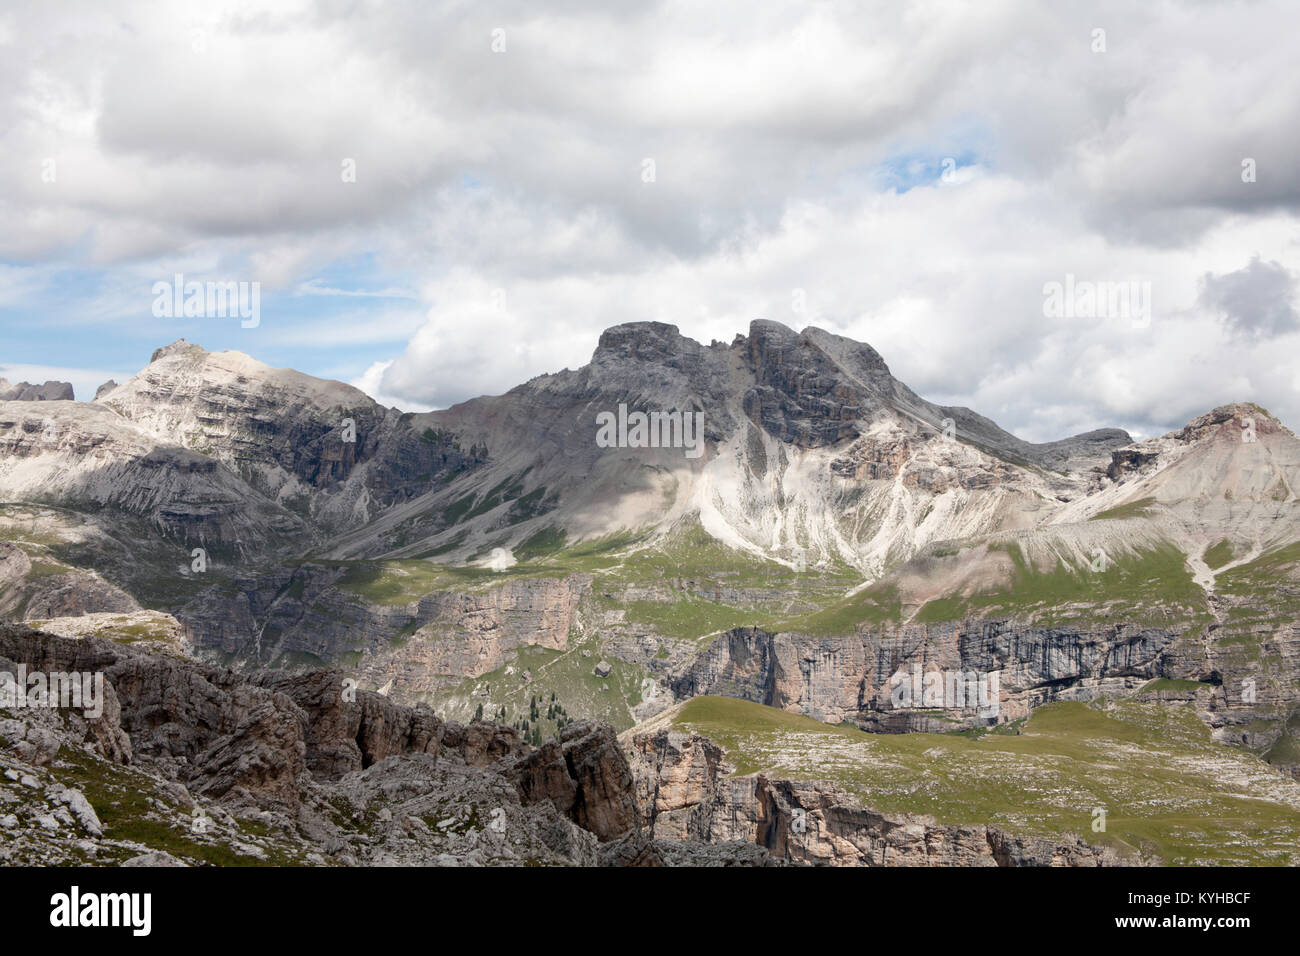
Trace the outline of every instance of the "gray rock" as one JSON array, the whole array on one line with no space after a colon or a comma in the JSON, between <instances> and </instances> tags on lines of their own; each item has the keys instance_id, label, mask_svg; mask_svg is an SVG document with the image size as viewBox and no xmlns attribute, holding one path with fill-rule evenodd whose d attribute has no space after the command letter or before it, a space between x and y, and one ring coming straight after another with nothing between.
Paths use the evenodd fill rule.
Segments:
<instances>
[{"instance_id":1,"label":"gray rock","mask_svg":"<svg viewBox=\"0 0 1300 956\"><path fill-rule=\"evenodd\" d=\"M125 867L188 867L188 864L163 851L151 851L130 858L118 865Z\"/></svg>"},{"instance_id":2,"label":"gray rock","mask_svg":"<svg viewBox=\"0 0 1300 956\"><path fill-rule=\"evenodd\" d=\"M24 382L11 385L5 378L0 378L0 401L74 401L74 390L69 382L46 381L42 386Z\"/></svg>"},{"instance_id":3,"label":"gray rock","mask_svg":"<svg viewBox=\"0 0 1300 956\"><path fill-rule=\"evenodd\" d=\"M54 801L68 808L76 822L88 833L95 837L103 836L103 827L94 809L81 791L56 784L50 791Z\"/></svg>"}]
</instances>

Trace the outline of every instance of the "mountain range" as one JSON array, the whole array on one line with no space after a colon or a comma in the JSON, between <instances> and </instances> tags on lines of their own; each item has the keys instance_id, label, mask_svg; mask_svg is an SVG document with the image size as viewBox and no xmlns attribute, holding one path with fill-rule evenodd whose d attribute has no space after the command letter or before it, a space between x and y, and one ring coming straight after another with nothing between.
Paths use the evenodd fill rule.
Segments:
<instances>
[{"instance_id":1,"label":"mountain range","mask_svg":"<svg viewBox=\"0 0 1300 956\"><path fill-rule=\"evenodd\" d=\"M13 623L8 658L35 657L41 641L81 639L129 649L135 670L159 655L260 687L305 688L322 673L341 675L375 703L514 734L496 757L525 762L607 725L619 758L617 828L565 807L578 829L622 841L630 826L664 844L619 844L618 856L679 860L685 847L760 846L771 858L809 862L926 862L926 846L948 846L928 861L1221 861L1225 841L1248 861L1284 860L1300 831L1300 439L1264 409L1247 402L1211 409L1175 432L1142 441L1108 428L1036 445L971 410L930 403L896 379L875 349L838 335L759 320L730 343L698 344L664 323L630 323L605 330L587 366L538 377L504 393L417 415L382 406L355 388L180 341L159 350L136 376L77 403L55 382L0 392L0 614ZM899 674L996 675L995 706L899 703ZM602 421L638 415L701 420L702 453L666 441L598 441ZM990 801L990 787L1050 776L1057 800ZM298 697L308 764L319 775L353 770L313 757L315 710ZM513 763L497 771L528 801L533 780ZM1188 824L1176 809L1212 805L1220 825ZM815 815L816 839L790 827L794 808ZM1096 807L1112 806L1111 829L1090 827Z\"/></svg>"}]
</instances>

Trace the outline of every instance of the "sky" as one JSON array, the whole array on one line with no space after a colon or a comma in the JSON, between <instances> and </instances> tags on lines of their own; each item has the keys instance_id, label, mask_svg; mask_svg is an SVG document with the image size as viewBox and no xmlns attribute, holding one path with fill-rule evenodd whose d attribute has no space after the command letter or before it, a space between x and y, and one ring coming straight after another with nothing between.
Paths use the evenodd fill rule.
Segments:
<instances>
[{"instance_id":1,"label":"sky","mask_svg":"<svg viewBox=\"0 0 1300 956\"><path fill-rule=\"evenodd\" d=\"M694 339L730 341L756 318L822 328L872 344L899 378L928 399L971 407L1031 441L1116 425L1140 437L1165 432L1224 402L1253 400L1300 429L1300 86L1293 70L1300 6L1292 2L982 3L554 2L74 2L0 6L0 377L71 380L83 401L106 379L125 380L175 338L352 383L386 404L419 411L505 390L536 375L586 364L604 327L637 320L669 321ZM261 314L251 328L236 317L155 315L155 284L183 281L257 283ZM1048 305L1054 283L1078 295L1065 310Z\"/></svg>"}]
</instances>

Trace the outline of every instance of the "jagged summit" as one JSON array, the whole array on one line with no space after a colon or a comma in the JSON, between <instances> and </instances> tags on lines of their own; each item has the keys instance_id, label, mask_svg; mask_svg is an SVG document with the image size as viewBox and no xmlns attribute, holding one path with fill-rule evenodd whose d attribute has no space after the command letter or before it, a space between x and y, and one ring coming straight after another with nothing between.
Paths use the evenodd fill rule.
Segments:
<instances>
[{"instance_id":1,"label":"jagged summit","mask_svg":"<svg viewBox=\"0 0 1300 956\"><path fill-rule=\"evenodd\" d=\"M779 322L760 318L750 321L747 335L738 333L729 346L716 341L707 347L683 334L676 325L654 321L638 321L611 326L601 333L593 359L605 355L650 362L696 355L703 349L730 350L746 356L754 365L766 360L779 364L783 358L805 350L822 351L831 361L850 369L888 375L889 370L883 359L871 346L812 326L797 331Z\"/></svg>"},{"instance_id":2,"label":"jagged summit","mask_svg":"<svg viewBox=\"0 0 1300 956\"><path fill-rule=\"evenodd\" d=\"M707 347L681 333L676 326L659 322L636 322L613 326L602 333L584 387L624 389L629 393L645 396L658 374L647 369L671 370L668 379L658 378L660 390L680 399L685 389L729 429L737 418L746 418L780 439L804 447L830 446L857 436L864 426L885 416L900 416L953 435L999 457L1056 470L1069 470L1134 440L1122 429L1098 429L1052 442L1032 443L1019 438L969 408L941 406L925 400L893 376L883 357L870 345L811 326L799 332L779 322L757 318L750 323L747 336L739 333L728 347L716 342ZM748 382L743 394L725 394L728 386L735 386L735 362ZM557 384L547 377L546 388ZM740 399L740 415L733 406Z\"/></svg>"},{"instance_id":3,"label":"jagged summit","mask_svg":"<svg viewBox=\"0 0 1300 956\"><path fill-rule=\"evenodd\" d=\"M74 392L72 383L48 380L42 385L25 382L10 384L7 379L0 377L0 401L74 401Z\"/></svg>"},{"instance_id":4,"label":"jagged summit","mask_svg":"<svg viewBox=\"0 0 1300 956\"><path fill-rule=\"evenodd\" d=\"M1182 441L1193 441L1205 436L1209 431L1230 421L1235 422L1244 432L1253 429L1256 434L1281 431L1294 437L1294 433L1266 409L1254 402L1234 402L1217 407L1189 421L1177 434Z\"/></svg>"},{"instance_id":5,"label":"jagged summit","mask_svg":"<svg viewBox=\"0 0 1300 956\"><path fill-rule=\"evenodd\" d=\"M1074 470L1134 440L1119 428L1098 429L1048 443L1028 443L967 407L938 405L922 398L893 376L883 357L872 346L813 326L797 331L779 322L756 318L732 343L704 345L681 333L675 324L641 320L609 327L600 336L590 364L578 370L541 375L511 391L531 401L541 392L559 392L589 400L603 396L654 406L704 409L711 419L711 433L718 438L746 419L781 440L805 447L829 446L853 438L882 415L899 416L949 434L1000 458L1059 471ZM290 369L274 369L238 351L212 353L182 338L152 353L150 367L181 357L203 369L207 378L218 376L218 369L248 380L247 387L254 391L268 382L299 392L323 391L341 394L318 394L312 401L350 403L362 394L342 383L321 381ZM484 397L461 403L449 411L455 420L479 419L483 405L500 399ZM96 395L96 400L119 401L135 380Z\"/></svg>"},{"instance_id":6,"label":"jagged summit","mask_svg":"<svg viewBox=\"0 0 1300 956\"><path fill-rule=\"evenodd\" d=\"M508 545L551 526L576 539L630 528L665 527L692 515L729 546L785 559L802 549L875 573L938 539L1083 518L1124 501L1146 477L1176 464L1209 436L1229 443L1249 422L1265 448L1284 454L1274 438L1294 436L1260 407L1243 402L1215 409L1167 436L1138 443L1120 429L1099 429L1046 444L1026 442L969 408L932 404L894 377L883 357L867 344L811 326L799 332L779 322L757 318L730 343L701 344L663 322L630 322L605 329L587 366L535 378L503 395L475 398L443 411L407 416L379 405L352 386L266 365L238 351L209 352L183 338L155 351L148 366L125 383L103 387L95 399L118 418L72 417L63 433L107 447L158 449L182 447L226 468L256 494L288 510L278 522L330 537L340 555L411 554L446 548L450 556L470 554L490 543ZM597 415L621 408L698 413L702 419L704 454L689 458L675 447L603 447L595 441ZM95 475L96 501L145 500L137 490L103 488L102 461L77 459L59 467ZM1261 477L1205 480L1247 494L1280 493ZM1212 467L1236 475L1244 467L1228 443ZM10 472L15 491L42 472L30 466ZM25 436L17 445L29 455L53 452Z\"/></svg>"},{"instance_id":7,"label":"jagged summit","mask_svg":"<svg viewBox=\"0 0 1300 956\"><path fill-rule=\"evenodd\" d=\"M152 364L162 359L179 354L202 355L208 353L200 346L190 343L185 338L180 338L168 345L156 349L152 354L149 361Z\"/></svg>"},{"instance_id":8,"label":"jagged summit","mask_svg":"<svg viewBox=\"0 0 1300 956\"><path fill-rule=\"evenodd\" d=\"M593 359L604 354L640 361L654 361L675 356L683 352L694 353L701 348L700 343L681 334L677 326L656 321L641 321L610 326L600 335Z\"/></svg>"}]
</instances>

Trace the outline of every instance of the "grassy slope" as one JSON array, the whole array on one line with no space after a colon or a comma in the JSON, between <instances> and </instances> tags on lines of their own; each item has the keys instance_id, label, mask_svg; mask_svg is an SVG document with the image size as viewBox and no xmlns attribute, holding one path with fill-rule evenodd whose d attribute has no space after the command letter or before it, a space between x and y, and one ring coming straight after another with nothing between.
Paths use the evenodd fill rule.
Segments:
<instances>
[{"instance_id":1,"label":"grassy slope","mask_svg":"<svg viewBox=\"0 0 1300 956\"><path fill-rule=\"evenodd\" d=\"M1031 566L1015 542L997 546L1009 554L1016 568L1011 588L931 600L919 609L913 620L919 624L933 624L973 617L1011 617L1043 626L1087 624L1117 620L1156 625L1194 625L1211 621L1203 591L1195 584L1182 552L1171 544L1110 561L1104 571L1068 567L1061 562L1048 573ZM897 590L887 577L861 592L801 621L788 622L787 628L807 633L845 633L859 626L902 621L903 613Z\"/></svg>"},{"instance_id":2,"label":"grassy slope","mask_svg":"<svg viewBox=\"0 0 1300 956\"><path fill-rule=\"evenodd\" d=\"M1154 498L1148 497L1100 512L1092 516L1091 520L1120 519L1149 516L1151 507L1156 503Z\"/></svg>"},{"instance_id":3,"label":"grassy slope","mask_svg":"<svg viewBox=\"0 0 1300 956\"><path fill-rule=\"evenodd\" d=\"M420 559L385 561L317 562L347 569L338 587L375 604L406 605L435 590L492 587L512 578L563 577L573 574L596 574L601 591L612 594L601 610L626 609L628 622L640 623L665 636L692 638L743 624L770 624L786 615L792 607L810 611L833 600L861 579L847 567L815 568L799 573L778 563L734 550L708 536L697 524L689 524L651 541L646 535L622 534L566 546L562 534L543 529L514 551L518 564L499 572L475 566L453 566ZM728 591L762 592L765 597L739 602L716 596ZM678 582L690 582L689 590L676 587ZM629 589L638 596L623 597Z\"/></svg>"},{"instance_id":4,"label":"grassy slope","mask_svg":"<svg viewBox=\"0 0 1300 956\"><path fill-rule=\"evenodd\" d=\"M930 602L917 614L917 621L923 623L957 619L969 615L991 616L1010 615L1046 626L1117 618L1134 623L1167 624L1209 620L1204 592L1194 582L1183 553L1172 544L1113 560L1102 570L1066 567L1062 562L1046 574L1030 565L1016 544L1007 547L1016 568L1012 588L964 599L944 599Z\"/></svg>"},{"instance_id":5,"label":"grassy slope","mask_svg":"<svg viewBox=\"0 0 1300 956\"><path fill-rule=\"evenodd\" d=\"M1300 541L1268 552L1247 563L1223 571L1216 578L1216 591L1226 598L1233 599L1234 606L1228 612L1228 622L1241 627L1286 625L1300 620Z\"/></svg>"},{"instance_id":6,"label":"grassy slope","mask_svg":"<svg viewBox=\"0 0 1300 956\"><path fill-rule=\"evenodd\" d=\"M1300 863L1300 786L1282 777L1252 755L1213 744L1209 731L1190 711L1134 702L1114 703L1103 709L1078 703L1056 703L1036 710L1019 735L991 734L979 737L925 734L875 735L734 699L703 697L690 700L676 717L675 726L711 737L726 750L738 773L766 772L776 777L831 781L858 795L865 805L886 812L927 814L949 824L997 824L1014 832L1051 836L1073 833L1128 853L1138 851L1171 864ZM1092 833L1093 809L1108 810L1106 833Z\"/></svg>"},{"instance_id":7,"label":"grassy slope","mask_svg":"<svg viewBox=\"0 0 1300 956\"><path fill-rule=\"evenodd\" d=\"M559 533L545 531L531 537L514 555L518 563L499 572L477 565L452 565L419 558L391 560L317 561L313 563L344 569L346 573L338 584L339 588L375 604L404 605L412 603L431 592L439 590L471 590L496 586L511 579L556 577L561 578L574 574L600 573L618 567L626 550L640 539L635 534L613 535L567 547L551 547L564 539Z\"/></svg>"},{"instance_id":8,"label":"grassy slope","mask_svg":"<svg viewBox=\"0 0 1300 956\"><path fill-rule=\"evenodd\" d=\"M1233 558L1234 551L1232 543L1226 539L1222 539L1210 546L1204 552L1203 559L1206 565L1212 570L1216 570L1230 562Z\"/></svg>"}]
</instances>

